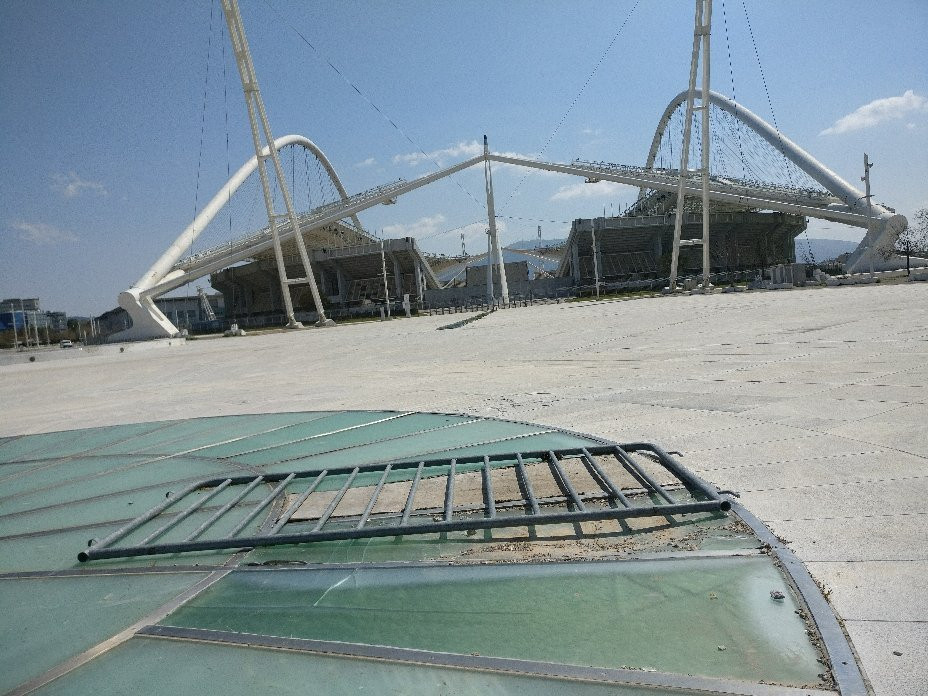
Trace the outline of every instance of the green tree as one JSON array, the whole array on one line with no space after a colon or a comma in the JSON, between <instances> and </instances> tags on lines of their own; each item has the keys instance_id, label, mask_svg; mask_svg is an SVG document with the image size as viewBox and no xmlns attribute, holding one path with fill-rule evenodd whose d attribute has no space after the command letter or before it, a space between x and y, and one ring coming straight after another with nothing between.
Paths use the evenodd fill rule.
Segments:
<instances>
[{"instance_id":1,"label":"green tree","mask_svg":"<svg viewBox=\"0 0 928 696\"><path fill-rule=\"evenodd\" d=\"M888 247L878 250L879 255L887 259L897 253L906 257L906 268L908 272L911 257L928 257L928 208L923 208L916 211L911 220L902 231L892 247Z\"/></svg>"},{"instance_id":2,"label":"green tree","mask_svg":"<svg viewBox=\"0 0 928 696\"><path fill-rule=\"evenodd\" d=\"M923 208L916 211L912 220L901 233L895 244L895 249L904 254L919 256L928 256L928 208Z\"/></svg>"}]
</instances>

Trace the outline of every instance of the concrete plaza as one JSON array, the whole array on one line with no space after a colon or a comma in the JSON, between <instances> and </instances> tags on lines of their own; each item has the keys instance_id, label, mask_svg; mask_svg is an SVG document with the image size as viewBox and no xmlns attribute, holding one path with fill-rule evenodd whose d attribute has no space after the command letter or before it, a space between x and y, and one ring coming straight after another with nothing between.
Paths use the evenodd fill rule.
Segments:
<instances>
[{"instance_id":1,"label":"concrete plaza","mask_svg":"<svg viewBox=\"0 0 928 696\"><path fill-rule=\"evenodd\" d=\"M66 356L48 351L29 363L25 354L10 355L0 368L0 391L4 403L0 435L14 435L113 424L228 414L305 410L376 409L457 412L542 423L622 441L649 440L682 453L681 461L710 482L741 494L741 502L791 546L824 588L850 636L878 695L921 694L928 683L928 302L928 282L543 305L500 311L453 330L436 330L463 316L433 316L237 338L111 346Z\"/></svg>"}]
</instances>

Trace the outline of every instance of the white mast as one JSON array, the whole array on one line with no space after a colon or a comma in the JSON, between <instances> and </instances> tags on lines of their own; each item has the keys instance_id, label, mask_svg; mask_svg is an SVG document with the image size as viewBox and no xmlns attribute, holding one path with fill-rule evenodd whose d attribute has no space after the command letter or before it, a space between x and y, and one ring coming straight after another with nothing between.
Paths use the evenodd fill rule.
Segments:
<instances>
[{"instance_id":1,"label":"white mast","mask_svg":"<svg viewBox=\"0 0 928 696\"><path fill-rule=\"evenodd\" d=\"M272 239L286 315L288 328L302 328L302 324L295 319L290 291L290 285L309 284L317 314L319 327L335 323L326 317L297 218L267 117L239 10L237 0L222 0L222 6L229 30L230 38L241 78L255 149ZM278 231L278 224L290 223L305 275L300 278L287 278ZM268 157L272 160L277 179L286 207L286 213L275 213L274 206L266 164Z\"/></svg>"},{"instance_id":2,"label":"white mast","mask_svg":"<svg viewBox=\"0 0 928 696\"><path fill-rule=\"evenodd\" d=\"M484 134L484 156L485 178L489 224L489 230L491 246L490 270L492 282L492 270L493 260L499 266L500 289L502 302L504 306L509 304L509 293L504 262L497 233L493 189L487 136ZM492 299L492 283L490 283L491 301Z\"/></svg>"},{"instance_id":3,"label":"white mast","mask_svg":"<svg viewBox=\"0 0 928 696\"><path fill-rule=\"evenodd\" d=\"M488 246L487 247L487 299L489 304L492 305L495 301L493 274L493 254L493 236L488 228L487 233Z\"/></svg>"},{"instance_id":4,"label":"white mast","mask_svg":"<svg viewBox=\"0 0 928 696\"><path fill-rule=\"evenodd\" d=\"M684 184L688 175L689 157L693 112L698 109L702 112L701 131L701 156L703 245L703 289L708 292L710 267L709 252L709 153L710 131L709 118L710 100L709 96L711 8L712 0L696 0L696 10L694 34L684 130L684 137L681 153L669 288L670 292L675 291L684 211ZM699 93L700 97L700 105L695 107L696 89L696 75L699 62L700 44L702 49L702 89Z\"/></svg>"}]
</instances>

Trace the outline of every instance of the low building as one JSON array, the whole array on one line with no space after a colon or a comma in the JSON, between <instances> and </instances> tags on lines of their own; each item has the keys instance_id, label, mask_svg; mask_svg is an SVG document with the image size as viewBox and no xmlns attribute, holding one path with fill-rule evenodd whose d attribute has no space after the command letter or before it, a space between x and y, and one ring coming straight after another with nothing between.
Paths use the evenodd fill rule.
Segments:
<instances>
[{"instance_id":1,"label":"low building","mask_svg":"<svg viewBox=\"0 0 928 696\"><path fill-rule=\"evenodd\" d=\"M66 331L68 328L68 315L64 312L54 311L50 311L45 313L49 329L53 331Z\"/></svg>"},{"instance_id":2,"label":"low building","mask_svg":"<svg viewBox=\"0 0 928 696\"><path fill-rule=\"evenodd\" d=\"M6 330L11 329L22 330L35 328L52 331L62 331L67 330L67 313L54 311L48 312L41 310L39 298L8 298L0 301L0 330Z\"/></svg>"},{"instance_id":3,"label":"low building","mask_svg":"<svg viewBox=\"0 0 928 696\"><path fill-rule=\"evenodd\" d=\"M155 303L159 310L179 329L187 329L194 328L198 325L223 318L225 314L225 301L223 295L218 293L208 294L201 295L171 296L163 296L155 299ZM213 314L213 319L209 316L203 303L204 296L208 302Z\"/></svg>"},{"instance_id":4,"label":"low building","mask_svg":"<svg viewBox=\"0 0 928 696\"><path fill-rule=\"evenodd\" d=\"M673 213L660 215L579 219L573 222L565 253L558 268L557 276L572 278L576 285L590 285L595 282L594 247L600 282L619 282L631 279L668 276L670 266L675 218ZM801 216L774 212L733 211L710 213L710 265L712 273L742 271L795 262L795 238L806 229L806 219ZM698 274L702 272L702 244L681 246L679 258L679 275ZM702 240L702 212L685 212L681 235L681 240Z\"/></svg>"},{"instance_id":5,"label":"low building","mask_svg":"<svg viewBox=\"0 0 928 696\"><path fill-rule=\"evenodd\" d=\"M388 292L392 302L402 301L404 294L409 294L414 303L421 299L426 288L437 288L438 281L412 237L342 246L309 249L317 286L324 303L347 313L356 308L383 303ZM211 286L223 294L229 318L257 317L281 314L284 310L276 261L271 257L218 271L210 276ZM308 319L314 318L315 308L310 288L307 284L296 286L291 295L294 309ZM285 262L287 276L291 278L303 275L302 264L298 255L286 255Z\"/></svg>"}]
</instances>

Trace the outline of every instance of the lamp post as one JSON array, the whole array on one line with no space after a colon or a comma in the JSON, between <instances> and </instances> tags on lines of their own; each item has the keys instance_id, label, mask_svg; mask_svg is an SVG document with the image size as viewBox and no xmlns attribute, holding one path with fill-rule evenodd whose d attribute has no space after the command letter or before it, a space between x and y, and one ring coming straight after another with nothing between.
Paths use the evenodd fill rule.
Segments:
<instances>
[{"instance_id":1,"label":"lamp post","mask_svg":"<svg viewBox=\"0 0 928 696\"><path fill-rule=\"evenodd\" d=\"M871 235L872 229L872 198L870 190L870 173L873 163L869 161L867 153L864 153L864 176L860 178L865 184L865 197L867 201L868 211L868 219L867 232L869 263L869 270L871 277L874 273L873 258L874 249L873 242Z\"/></svg>"},{"instance_id":2,"label":"lamp post","mask_svg":"<svg viewBox=\"0 0 928 696\"><path fill-rule=\"evenodd\" d=\"M389 289L385 259L385 251L384 246L383 231L381 231L380 247L380 251L382 266L382 272L386 312L387 318L391 318L391 311Z\"/></svg>"}]
</instances>

